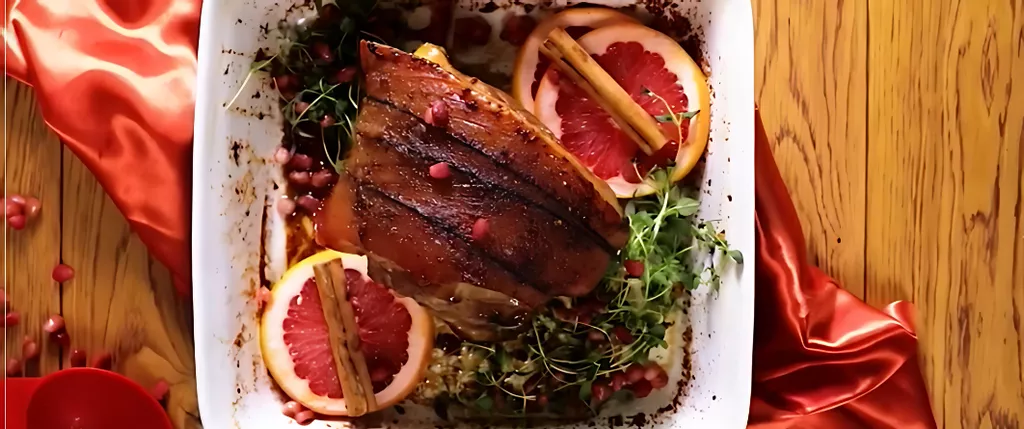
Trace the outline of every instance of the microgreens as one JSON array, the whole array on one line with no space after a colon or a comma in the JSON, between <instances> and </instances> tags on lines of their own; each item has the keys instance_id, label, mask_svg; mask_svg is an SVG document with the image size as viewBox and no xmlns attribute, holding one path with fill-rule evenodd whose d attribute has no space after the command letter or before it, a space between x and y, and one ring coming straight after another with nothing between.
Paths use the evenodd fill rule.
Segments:
<instances>
[{"instance_id":1,"label":"microgreens","mask_svg":"<svg viewBox=\"0 0 1024 429\"><path fill-rule=\"evenodd\" d=\"M261 50L238 90L224 108L231 108L254 76L261 72L266 72L275 77L275 83L290 82L289 88L276 87L280 95L282 112L290 127L292 142L297 137L306 139L319 137L327 161L339 172L342 167L340 160L354 133L353 124L358 111L358 101L361 97L360 79L357 73L359 40L366 34L362 28L377 4L376 0L358 0L326 4L321 0L313 0L319 18L315 20L301 20L295 23L280 23L279 51L268 58ZM350 69L346 78L340 79L346 69Z\"/></svg>"},{"instance_id":2,"label":"microgreens","mask_svg":"<svg viewBox=\"0 0 1024 429\"><path fill-rule=\"evenodd\" d=\"M258 72L263 71L268 68L277 57L276 55L275 55L267 59L261 61L257 61L252 64L246 76L237 91L232 98L224 107L226 110L233 106L235 102L254 75Z\"/></svg>"},{"instance_id":3,"label":"microgreens","mask_svg":"<svg viewBox=\"0 0 1024 429\"><path fill-rule=\"evenodd\" d=\"M619 258L610 265L602 283L591 297L583 298L561 298L551 306L578 312L572 317L559 316L559 311L548 309L534 316L531 329L514 341L486 346L465 342L492 363L477 373L478 386L515 402L514 413L521 416L527 414L527 405L543 394L551 396L569 388L593 412L592 386L636 364L645 364L652 349L669 347L666 340L667 316L679 308L681 295L704 284L717 289L719 275L713 262L702 268L695 268L692 262L702 255L713 258L720 251L737 263L744 262L739 250L730 249L724 235L716 232L712 222L698 222L694 219L700 203L682 188L670 182L668 172L656 169L651 175L656 191L652 197L631 200L625 208L631 235ZM497 406L486 393L461 400L464 405L493 415ZM639 277L628 277L626 263L642 262L644 269ZM612 331L624 327L633 341L623 341ZM585 316L583 308L596 302L601 303L591 316Z\"/></svg>"},{"instance_id":4,"label":"microgreens","mask_svg":"<svg viewBox=\"0 0 1024 429\"><path fill-rule=\"evenodd\" d=\"M678 134L677 141L680 145L684 142L682 121L693 117L700 111L673 113L672 107L665 98L645 87L643 89L643 94L657 99L664 105L667 113L665 114L656 116L655 119L659 122L672 122L676 127Z\"/></svg>"},{"instance_id":5,"label":"microgreens","mask_svg":"<svg viewBox=\"0 0 1024 429\"><path fill-rule=\"evenodd\" d=\"M679 121L683 119L690 119L696 116L700 112L699 111L690 111L674 113L669 113L655 116L656 121L664 123L665 122L675 122Z\"/></svg>"}]
</instances>

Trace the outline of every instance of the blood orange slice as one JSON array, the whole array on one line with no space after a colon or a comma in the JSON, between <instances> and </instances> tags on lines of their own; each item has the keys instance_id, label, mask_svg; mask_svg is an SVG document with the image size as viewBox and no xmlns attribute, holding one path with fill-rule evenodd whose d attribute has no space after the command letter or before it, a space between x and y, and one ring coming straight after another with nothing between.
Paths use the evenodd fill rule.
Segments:
<instances>
[{"instance_id":1,"label":"blood orange slice","mask_svg":"<svg viewBox=\"0 0 1024 429\"><path fill-rule=\"evenodd\" d=\"M315 412L327 415L347 415L347 409L330 346L330 342L313 270L313 266L340 258L345 269L348 295L356 317L361 345L373 384L378 410L396 404L414 390L424 374L433 344L433 321L430 315L411 298L398 298L385 287L367 277L367 261L365 257L325 250L294 265L273 288L262 318L260 333L262 355L269 372L288 396Z\"/></svg>"},{"instance_id":2,"label":"blood orange slice","mask_svg":"<svg viewBox=\"0 0 1024 429\"><path fill-rule=\"evenodd\" d=\"M646 174L656 167L671 168L670 178L674 182L685 176L694 166L703 152L709 135L710 95L706 77L700 68L675 40L653 29L635 23L620 23L597 28L576 40L616 82L647 112L657 118L666 136L673 137L671 142L653 155L645 155L629 137L620 130L608 114L581 89L550 67L544 74L535 96L535 114L560 140L562 145L600 178L606 181L619 198L627 198L646 195L654 192L652 180Z\"/></svg>"},{"instance_id":3,"label":"blood orange slice","mask_svg":"<svg viewBox=\"0 0 1024 429\"><path fill-rule=\"evenodd\" d=\"M637 22L634 18L609 8L597 7L581 7L566 9L541 21L530 34L517 53L512 78L512 96L522 104L527 111L534 113L534 97L541 77L550 64L548 60L539 53L539 49L550 32L556 28L565 28L575 39L596 28L616 23L631 22Z\"/></svg>"}]
</instances>

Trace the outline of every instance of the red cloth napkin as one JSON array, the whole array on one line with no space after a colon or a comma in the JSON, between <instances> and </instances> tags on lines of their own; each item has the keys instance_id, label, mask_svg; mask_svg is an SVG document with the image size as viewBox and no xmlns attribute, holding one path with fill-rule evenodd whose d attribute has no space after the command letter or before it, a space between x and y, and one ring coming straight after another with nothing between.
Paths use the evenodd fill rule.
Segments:
<instances>
[{"instance_id":1,"label":"red cloth napkin","mask_svg":"<svg viewBox=\"0 0 1024 429\"><path fill-rule=\"evenodd\" d=\"M155 257L165 263L179 279L181 293L189 293L190 177L191 140L200 0L7 0L8 24L4 33L8 74L35 87L44 118L70 149L91 169ZM756 146L757 295L752 399L749 426L761 428L932 428L936 427L918 365L910 304L898 302L879 312L852 296L807 261L804 240L794 208L774 162L765 132L758 116Z\"/></svg>"}]
</instances>

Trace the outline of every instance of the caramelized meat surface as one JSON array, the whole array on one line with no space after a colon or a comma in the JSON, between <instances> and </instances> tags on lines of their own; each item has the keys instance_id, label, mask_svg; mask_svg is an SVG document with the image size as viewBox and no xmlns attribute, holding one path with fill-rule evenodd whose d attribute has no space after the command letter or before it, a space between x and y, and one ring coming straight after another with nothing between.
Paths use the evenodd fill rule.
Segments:
<instances>
[{"instance_id":1,"label":"caramelized meat surface","mask_svg":"<svg viewBox=\"0 0 1024 429\"><path fill-rule=\"evenodd\" d=\"M579 296L590 292L600 281L612 257L628 236L619 205L603 182L597 181L562 149L544 127L499 92L473 79L450 72L437 64L381 45L364 44L362 54L368 93L359 110L353 147L344 162L345 170L317 221L318 242L341 251L364 253L370 257L372 277L429 307L464 337L475 340L496 340L522 326L529 311L555 296ZM426 111L443 102L449 118L440 122ZM431 167L443 162L449 172L441 177L430 173Z\"/></svg>"}]
</instances>

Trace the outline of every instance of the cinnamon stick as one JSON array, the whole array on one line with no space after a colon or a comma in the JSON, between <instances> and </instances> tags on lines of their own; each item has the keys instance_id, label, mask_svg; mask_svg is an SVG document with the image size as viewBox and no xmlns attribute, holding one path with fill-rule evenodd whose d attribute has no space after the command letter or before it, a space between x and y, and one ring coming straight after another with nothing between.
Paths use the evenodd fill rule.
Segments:
<instances>
[{"instance_id":1,"label":"cinnamon stick","mask_svg":"<svg viewBox=\"0 0 1024 429\"><path fill-rule=\"evenodd\" d=\"M377 406L367 365L361 349L354 312L348 299L344 270L340 259L313 266L317 288L328 329L333 359L348 411L348 415L355 417L377 410Z\"/></svg>"},{"instance_id":2,"label":"cinnamon stick","mask_svg":"<svg viewBox=\"0 0 1024 429\"><path fill-rule=\"evenodd\" d=\"M593 86L570 65L565 60L556 50L549 48L547 44L542 44L539 48L540 53L548 58L557 69L561 75L567 77L578 87L585 91L589 98L595 101L606 113L607 111L612 119L616 124L636 145L642 149L648 145L646 141L633 129L633 127L620 116L614 113L611 107L598 93Z\"/></svg>"},{"instance_id":3,"label":"cinnamon stick","mask_svg":"<svg viewBox=\"0 0 1024 429\"><path fill-rule=\"evenodd\" d=\"M632 99L632 97L562 28L555 28L548 36L546 43L548 48L576 70L582 78L589 82L599 98L604 101L602 105L621 127L623 122L642 138L643 143L638 146L647 154L651 154L662 148L668 141L657 121Z\"/></svg>"}]
</instances>

